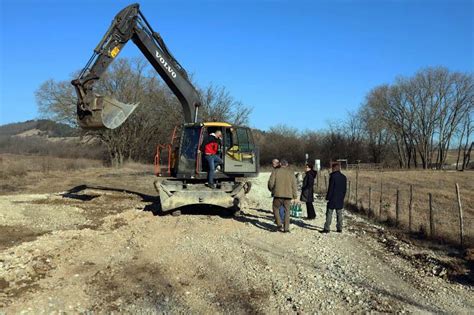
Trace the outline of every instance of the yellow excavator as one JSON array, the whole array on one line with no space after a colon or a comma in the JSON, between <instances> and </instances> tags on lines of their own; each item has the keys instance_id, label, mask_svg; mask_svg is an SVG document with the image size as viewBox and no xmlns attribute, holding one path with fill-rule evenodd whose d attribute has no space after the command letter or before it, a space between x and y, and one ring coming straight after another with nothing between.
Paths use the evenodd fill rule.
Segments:
<instances>
[{"instance_id":1,"label":"yellow excavator","mask_svg":"<svg viewBox=\"0 0 474 315\"><path fill-rule=\"evenodd\" d=\"M111 25L95 49L92 56L77 78L71 82L75 88L77 96L77 117L79 125L84 129L113 129L119 127L133 112L140 104L125 104L111 97L99 95L94 92L94 85L106 71L128 41L132 40L176 96L182 106L184 117L184 124L175 128L169 144L158 146L155 158L155 173L163 178L154 182L160 197L162 211L179 214L182 207L199 204L215 206L230 209L237 214L245 196L250 191L251 185L249 178L257 176L259 169L259 157L251 129L244 126L237 126L224 122L198 122L198 111L201 104L201 96L189 79L186 71L173 56L160 35L154 31L140 10L138 4L132 4L120 11L113 20ZM215 173L217 187L213 189L206 184L208 166L200 149L203 141L208 135L219 130L222 134L222 141L218 151L223 163L222 168Z\"/></svg>"}]
</instances>

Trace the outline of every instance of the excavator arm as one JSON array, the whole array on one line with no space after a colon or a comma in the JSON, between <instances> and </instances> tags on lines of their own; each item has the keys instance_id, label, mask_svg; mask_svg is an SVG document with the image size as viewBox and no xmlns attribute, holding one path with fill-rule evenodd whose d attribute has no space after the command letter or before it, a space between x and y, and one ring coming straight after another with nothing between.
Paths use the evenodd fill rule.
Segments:
<instances>
[{"instance_id":1,"label":"excavator arm","mask_svg":"<svg viewBox=\"0 0 474 315\"><path fill-rule=\"evenodd\" d=\"M112 98L99 95L94 92L94 85L101 77L128 41L133 41L165 82L177 97L183 108L185 122L196 122L198 110L200 104L200 95L189 79L185 70L172 55L160 35L153 30L139 9L139 4L132 4L119 12L115 17L106 33L95 49L92 56L77 78L71 82L74 86L78 97L77 108L77 114L79 125L86 129L96 129L105 128L114 129L122 124L139 104L126 104Z\"/></svg>"}]
</instances>

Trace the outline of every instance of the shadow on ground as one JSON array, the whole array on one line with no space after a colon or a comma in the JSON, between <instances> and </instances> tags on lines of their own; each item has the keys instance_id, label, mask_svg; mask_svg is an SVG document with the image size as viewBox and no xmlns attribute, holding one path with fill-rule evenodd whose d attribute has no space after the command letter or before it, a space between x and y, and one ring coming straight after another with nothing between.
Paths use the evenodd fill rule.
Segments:
<instances>
[{"instance_id":1,"label":"shadow on ground","mask_svg":"<svg viewBox=\"0 0 474 315\"><path fill-rule=\"evenodd\" d=\"M261 229L268 231L276 231L276 225L274 222L274 217L273 212L264 209L258 208L252 208L250 209L266 215L260 216L242 212L240 216L236 217L235 220L245 223L249 223ZM309 224L304 221L290 218L290 228L291 230L291 225L295 225L299 227L311 230L319 231L323 228ZM269 221L273 223L263 222L265 221Z\"/></svg>"},{"instance_id":2,"label":"shadow on ground","mask_svg":"<svg viewBox=\"0 0 474 315\"><path fill-rule=\"evenodd\" d=\"M179 214L186 215L208 215L210 216L217 215L224 218L229 218L233 216L232 210L224 208L207 205L195 205L182 207L171 211L162 211L160 200L159 196L150 195L126 189L101 186L80 185L70 189L62 195L63 198L67 198L85 201L89 201L100 196L101 195L91 193L87 194L83 193L86 189L94 190L98 190L132 194L140 197L142 202L149 203L144 207L143 211L152 212L153 215L160 216L172 215L179 211Z\"/></svg>"},{"instance_id":3,"label":"shadow on ground","mask_svg":"<svg viewBox=\"0 0 474 315\"><path fill-rule=\"evenodd\" d=\"M81 185L74 187L69 190L62 195L63 198L68 198L77 199L85 201L91 200L100 196L96 194L81 194L79 193L87 189L99 190L117 192L132 194L136 195L142 198L142 202L153 202L160 199L159 197L125 189L115 188L111 187L99 186Z\"/></svg>"},{"instance_id":4,"label":"shadow on ground","mask_svg":"<svg viewBox=\"0 0 474 315\"><path fill-rule=\"evenodd\" d=\"M89 201L101 196L97 194L87 194L81 193L88 189L117 192L131 194L139 196L143 202L148 203L144 208L143 211L151 212L154 216L178 215L196 215L217 216L228 219L231 218L239 222L251 224L258 228L268 231L275 231L274 217L272 212L268 210L257 208L251 208L251 209L263 214L262 216L246 213L242 211L234 216L234 210L208 205L195 205L182 207L171 211L164 211L162 210L159 196L154 196L130 190L118 188L99 186L80 185L70 189L61 196L67 198L85 201ZM307 223L301 220L296 220L292 218L289 225L295 225L302 228L318 231L322 230L322 228ZM268 221L273 222L268 224Z\"/></svg>"}]
</instances>

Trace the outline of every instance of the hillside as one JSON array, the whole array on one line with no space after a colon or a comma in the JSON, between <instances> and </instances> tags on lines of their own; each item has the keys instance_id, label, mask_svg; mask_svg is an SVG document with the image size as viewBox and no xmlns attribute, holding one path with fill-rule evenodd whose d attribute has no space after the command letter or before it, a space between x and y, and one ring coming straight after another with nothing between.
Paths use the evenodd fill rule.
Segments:
<instances>
[{"instance_id":1,"label":"hillside","mask_svg":"<svg viewBox=\"0 0 474 315\"><path fill-rule=\"evenodd\" d=\"M39 136L56 137L73 137L78 135L78 130L68 125L59 123L49 120L43 119L38 120L30 120L22 122L12 123L0 126L0 136L31 136L35 135Z\"/></svg>"},{"instance_id":2,"label":"hillside","mask_svg":"<svg viewBox=\"0 0 474 315\"><path fill-rule=\"evenodd\" d=\"M76 158L103 159L104 155L104 150L99 141L94 140L89 137L80 137L79 130L68 125L59 123L49 120L30 120L28 121L8 124L0 126L0 154L32 155L47 156L52 156L64 158Z\"/></svg>"}]
</instances>

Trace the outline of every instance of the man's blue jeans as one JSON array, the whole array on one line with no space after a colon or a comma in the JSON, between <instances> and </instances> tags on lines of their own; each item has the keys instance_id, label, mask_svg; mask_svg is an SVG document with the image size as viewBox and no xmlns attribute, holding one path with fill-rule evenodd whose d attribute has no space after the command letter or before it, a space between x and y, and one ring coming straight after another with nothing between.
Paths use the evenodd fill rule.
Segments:
<instances>
[{"instance_id":1,"label":"man's blue jeans","mask_svg":"<svg viewBox=\"0 0 474 315\"><path fill-rule=\"evenodd\" d=\"M214 185L214 177L216 166L223 163L222 159L217 155L205 155L205 158L208 164L209 169L208 172L208 181L209 185Z\"/></svg>"},{"instance_id":2,"label":"man's blue jeans","mask_svg":"<svg viewBox=\"0 0 474 315\"><path fill-rule=\"evenodd\" d=\"M332 218L333 213L334 209L329 209L331 208L327 207L326 212L326 221L324 226L324 230L329 231L330 229ZM337 222L336 227L338 231L342 231L343 225L343 209L336 209L335 208L337 217L336 216Z\"/></svg>"}]
</instances>

